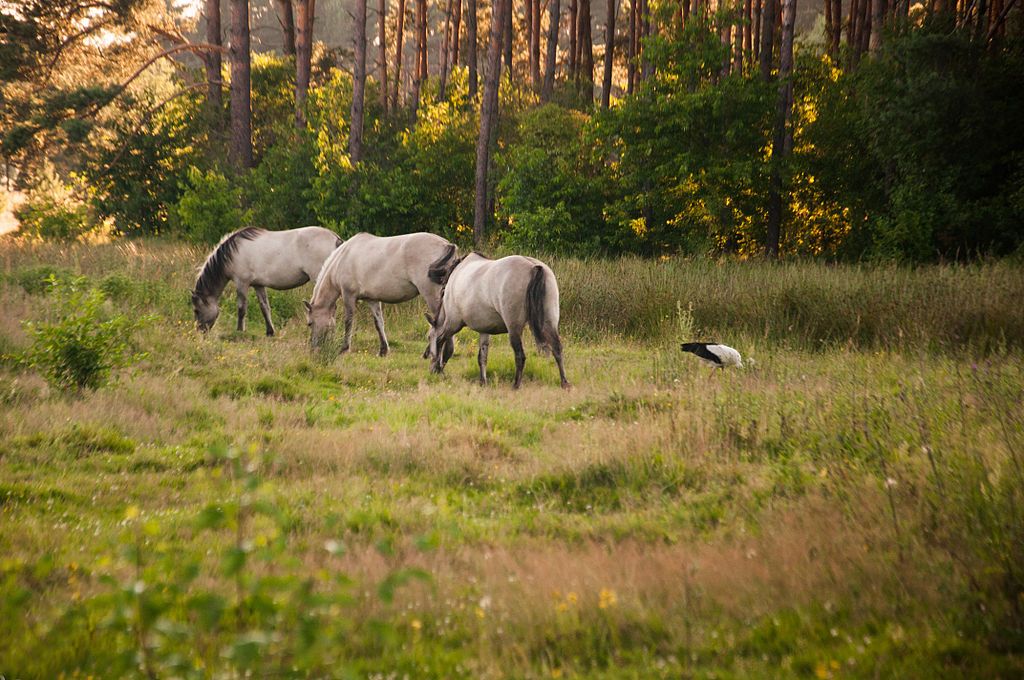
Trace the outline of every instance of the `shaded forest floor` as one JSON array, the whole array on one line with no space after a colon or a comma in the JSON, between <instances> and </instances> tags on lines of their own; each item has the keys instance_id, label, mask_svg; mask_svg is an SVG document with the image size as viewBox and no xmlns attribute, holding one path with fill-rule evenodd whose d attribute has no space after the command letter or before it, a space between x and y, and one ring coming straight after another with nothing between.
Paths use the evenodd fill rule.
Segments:
<instances>
[{"instance_id":1,"label":"shaded forest floor","mask_svg":"<svg viewBox=\"0 0 1024 680\"><path fill-rule=\"evenodd\" d=\"M361 308L353 352L337 358L310 356L300 304L308 289L271 295L279 336L266 339L253 302L246 334L233 332L233 295L225 295L222 318L206 338L194 332L187 295L200 250L156 241L92 247L21 246L0 243L0 401L0 674L28 678L70 674L210 677L250 668L258 677L779 677L1009 677L1024 674L1021 564L1024 436L1021 271L1009 265L914 270L676 263L552 261L562 289L567 371L574 388L560 391L554 362L529 350L523 389L511 391L512 354L504 337L491 344L491 386L476 385L475 335L463 330L445 376L431 376L421 355L426 337L420 301L385 310L393 353L380 359L370 316ZM63 397L13 359L28 341L19 321L44 317L52 302L41 279L82 274L108 294L112 311L153 315L137 338L147 357L105 390ZM677 345L692 335L727 342L743 352L748 368L715 375ZM692 281L735 280L734 304ZM905 320L889 330L876 320L888 314Z\"/></svg>"}]
</instances>

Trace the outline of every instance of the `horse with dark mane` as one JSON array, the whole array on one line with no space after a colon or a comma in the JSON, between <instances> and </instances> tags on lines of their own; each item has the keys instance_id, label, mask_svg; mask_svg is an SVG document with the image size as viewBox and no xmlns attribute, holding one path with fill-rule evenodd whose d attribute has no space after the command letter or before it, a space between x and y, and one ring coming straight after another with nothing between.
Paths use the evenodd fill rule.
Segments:
<instances>
[{"instance_id":1,"label":"horse with dark mane","mask_svg":"<svg viewBox=\"0 0 1024 680\"><path fill-rule=\"evenodd\" d=\"M520 386L526 358L522 342L523 331L528 325L540 349L550 351L556 361L563 389L569 386L564 370L559 332L559 289L553 272L547 265L536 259L517 255L491 260L478 253L473 253L451 264L445 272L446 280L442 293L440 311L428 320L431 324L428 346L433 372L441 372L451 355L452 338L465 326L480 333L478 359L480 382L487 384L487 364L490 335L507 333L515 356L514 389Z\"/></svg>"},{"instance_id":2,"label":"horse with dark mane","mask_svg":"<svg viewBox=\"0 0 1024 680\"><path fill-rule=\"evenodd\" d=\"M245 228L225 236L209 255L201 267L192 292L192 303L198 329L204 332L211 328L219 315L219 300L229 280L235 284L237 295L238 318L237 331L244 331L250 286L254 291L265 321L267 336L275 334L266 289L283 290L294 288L316 279L327 256L343 242L334 232L320 227L311 226L278 232L252 227Z\"/></svg>"}]
</instances>

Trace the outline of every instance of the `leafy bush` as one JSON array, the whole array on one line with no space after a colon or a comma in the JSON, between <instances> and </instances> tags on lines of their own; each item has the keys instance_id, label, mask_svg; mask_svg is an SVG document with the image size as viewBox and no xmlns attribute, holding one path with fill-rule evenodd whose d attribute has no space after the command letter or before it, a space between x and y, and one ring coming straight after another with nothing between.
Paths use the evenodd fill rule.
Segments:
<instances>
[{"instance_id":1,"label":"leafy bush","mask_svg":"<svg viewBox=\"0 0 1024 680\"><path fill-rule=\"evenodd\" d=\"M101 290L84 288L84 279L76 279L64 284L50 279L58 295L56 311L58 320L51 323L24 322L32 343L24 358L26 363L40 371L52 387L65 391L99 388L106 384L113 369L130 365L140 357L131 350L130 337L141 322L119 314L110 315L104 308L105 298Z\"/></svg>"},{"instance_id":2,"label":"leafy bush","mask_svg":"<svg viewBox=\"0 0 1024 680\"><path fill-rule=\"evenodd\" d=\"M15 214L20 223L19 231L21 235L56 241L75 241L89 233L95 226L88 205L75 197L72 189L57 176L51 167L47 166L36 186L29 192L26 200L16 209Z\"/></svg>"},{"instance_id":3,"label":"leafy bush","mask_svg":"<svg viewBox=\"0 0 1024 680\"><path fill-rule=\"evenodd\" d=\"M271 230L281 230L317 224L317 216L310 206L313 181L316 171L313 159L313 141L308 133L295 131L294 126L288 125L277 131L277 142L266 150L259 165L244 178L242 187L243 197L252 214L252 223Z\"/></svg>"},{"instance_id":4,"label":"leafy bush","mask_svg":"<svg viewBox=\"0 0 1024 680\"><path fill-rule=\"evenodd\" d=\"M73 274L67 270L50 265L39 265L19 270L9 276L10 280L16 283L29 294L42 294L51 292L54 288L51 282L65 283L75 278Z\"/></svg>"},{"instance_id":5,"label":"leafy bush","mask_svg":"<svg viewBox=\"0 0 1024 680\"><path fill-rule=\"evenodd\" d=\"M224 235L241 228L250 221L251 214L241 210L241 192L222 174L215 170L204 171L192 166L187 172L187 182L182 184L183 194L171 212L171 222L176 230L190 240L202 243L215 243Z\"/></svg>"}]
</instances>

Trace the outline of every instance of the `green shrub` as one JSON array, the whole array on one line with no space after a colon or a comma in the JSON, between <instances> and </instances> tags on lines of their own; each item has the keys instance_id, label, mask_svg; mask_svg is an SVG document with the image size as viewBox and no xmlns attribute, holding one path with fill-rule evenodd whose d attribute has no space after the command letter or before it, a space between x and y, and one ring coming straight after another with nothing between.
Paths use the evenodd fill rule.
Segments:
<instances>
[{"instance_id":1,"label":"green shrub","mask_svg":"<svg viewBox=\"0 0 1024 680\"><path fill-rule=\"evenodd\" d=\"M53 290L52 281L64 283L74 278L73 274L67 270L50 265L39 265L19 270L9 277L12 282L16 283L29 294L44 294Z\"/></svg>"},{"instance_id":2,"label":"green shrub","mask_svg":"<svg viewBox=\"0 0 1024 680\"><path fill-rule=\"evenodd\" d=\"M31 346L24 358L26 363L40 371L51 386L63 391L100 388L107 383L112 369L129 365L140 357L131 350L130 339L133 332L142 322L119 314L109 314L104 308L105 298L99 289L84 289L84 279L76 279L63 283L50 279L58 295L57 310L57 321L50 323L25 322L25 327L31 339Z\"/></svg>"},{"instance_id":3,"label":"green shrub","mask_svg":"<svg viewBox=\"0 0 1024 680\"><path fill-rule=\"evenodd\" d=\"M20 223L19 234L46 240L65 241L76 241L87 235L95 226L88 206L76 198L71 190L52 170L44 169L40 182L29 194L24 203L16 209L15 214Z\"/></svg>"},{"instance_id":4,"label":"green shrub","mask_svg":"<svg viewBox=\"0 0 1024 680\"><path fill-rule=\"evenodd\" d=\"M181 185L183 192L178 202L171 210L171 222L176 231L193 241L204 243L215 243L224 235L241 228L250 221L250 213L241 211L241 192L222 174L215 170L203 171L195 167L190 167L187 173L187 181Z\"/></svg>"}]
</instances>

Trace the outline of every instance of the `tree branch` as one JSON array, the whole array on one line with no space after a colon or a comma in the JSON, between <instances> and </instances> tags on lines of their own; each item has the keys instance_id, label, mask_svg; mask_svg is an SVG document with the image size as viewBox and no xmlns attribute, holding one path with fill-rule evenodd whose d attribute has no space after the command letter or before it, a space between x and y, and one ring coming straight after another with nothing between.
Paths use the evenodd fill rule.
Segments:
<instances>
[{"instance_id":1,"label":"tree branch","mask_svg":"<svg viewBox=\"0 0 1024 680\"><path fill-rule=\"evenodd\" d=\"M989 31L986 41L988 44L994 39L999 29L1003 26L1009 13L1016 3L1016 0L1009 0L1005 5L1002 11L993 23Z\"/></svg>"}]
</instances>

